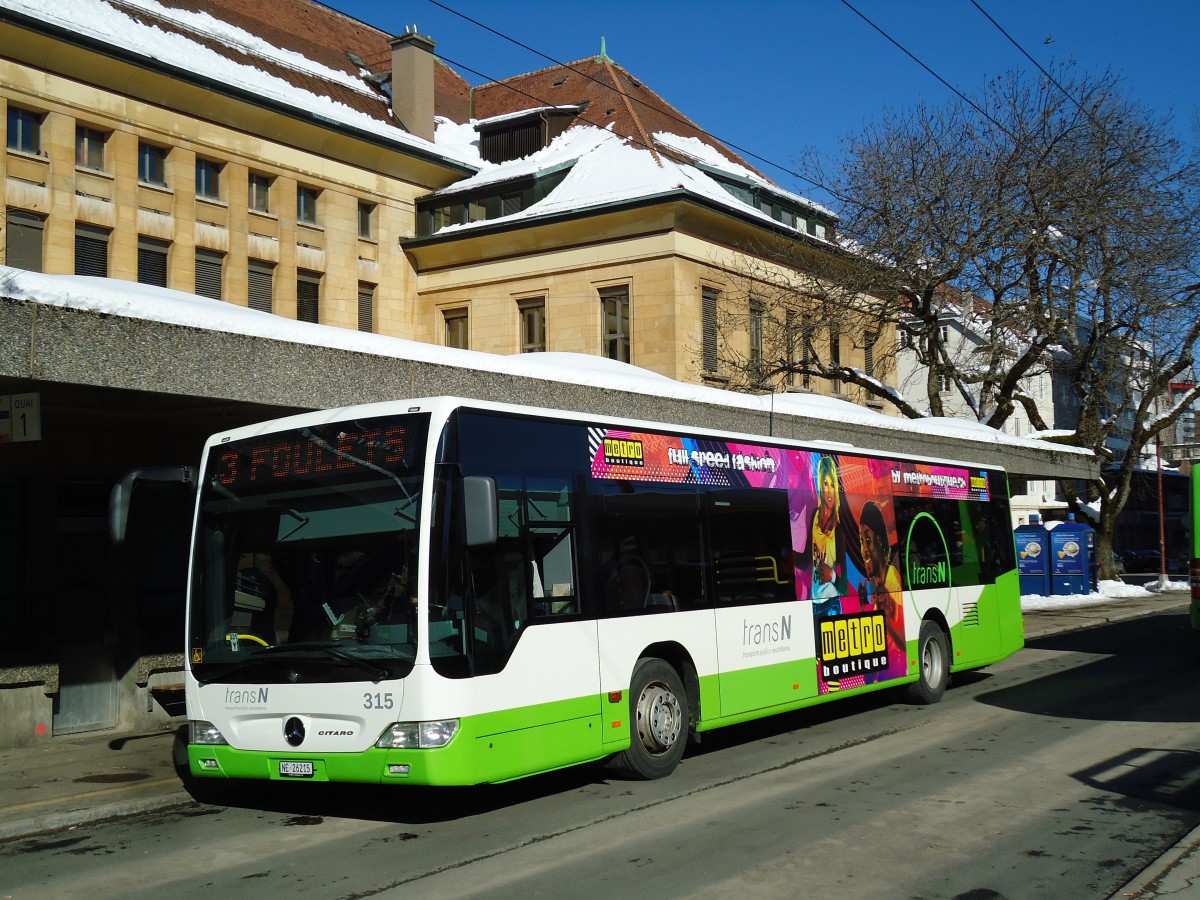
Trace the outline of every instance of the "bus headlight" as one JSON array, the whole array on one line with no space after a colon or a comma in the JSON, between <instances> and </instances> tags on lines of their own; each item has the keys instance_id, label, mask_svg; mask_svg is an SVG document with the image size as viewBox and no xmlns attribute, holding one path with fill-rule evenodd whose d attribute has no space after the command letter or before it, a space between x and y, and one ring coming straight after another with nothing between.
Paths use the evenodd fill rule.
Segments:
<instances>
[{"instance_id":1,"label":"bus headlight","mask_svg":"<svg viewBox=\"0 0 1200 900\"><path fill-rule=\"evenodd\" d=\"M200 745L225 745L228 743L217 727L210 722L201 720L189 720L189 743Z\"/></svg>"},{"instance_id":2,"label":"bus headlight","mask_svg":"<svg viewBox=\"0 0 1200 900\"><path fill-rule=\"evenodd\" d=\"M447 745L457 732L459 724L459 719L425 722L404 722L394 723L385 730L375 744L377 748L390 749L437 748Z\"/></svg>"}]
</instances>

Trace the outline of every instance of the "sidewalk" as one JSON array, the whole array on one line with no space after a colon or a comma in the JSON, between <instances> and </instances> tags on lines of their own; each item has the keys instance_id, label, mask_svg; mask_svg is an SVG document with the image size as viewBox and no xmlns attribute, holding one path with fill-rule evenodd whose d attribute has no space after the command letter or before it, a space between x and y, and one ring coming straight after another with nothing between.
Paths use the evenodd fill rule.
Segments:
<instances>
[{"instance_id":1,"label":"sidewalk","mask_svg":"<svg viewBox=\"0 0 1200 900\"><path fill-rule=\"evenodd\" d=\"M0 750L0 841L16 839L114 818L194 803L175 767L176 755L181 753L182 728L150 735L95 735L59 740L43 746ZM1026 641L1165 611L1187 608L1188 592L1178 591L1148 597L1120 599L1078 608L1035 611L1026 614ZM1125 886L1116 896L1168 896L1171 884L1200 884L1200 827Z\"/></svg>"}]
</instances>

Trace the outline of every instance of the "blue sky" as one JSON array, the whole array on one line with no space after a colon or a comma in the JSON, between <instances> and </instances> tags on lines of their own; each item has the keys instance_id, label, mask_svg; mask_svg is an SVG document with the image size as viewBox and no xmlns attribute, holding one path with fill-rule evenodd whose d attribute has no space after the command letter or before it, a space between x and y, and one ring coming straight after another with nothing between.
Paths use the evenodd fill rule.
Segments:
<instances>
[{"instance_id":1,"label":"blue sky","mask_svg":"<svg viewBox=\"0 0 1200 900\"><path fill-rule=\"evenodd\" d=\"M887 109L903 109L922 99L938 105L952 96L948 90L839 0L774 0L732 3L703 0L556 0L442 0L443 4L557 60L568 62L598 53L603 36L609 56L718 138L787 168L806 146L836 155L842 136L859 130ZM1143 0L1139 3L1096 0L976 0L1042 66L1073 59L1084 72L1111 70L1123 75L1129 95L1161 115L1172 114L1177 135L1190 144L1200 144L1195 120L1200 110L1200 57L1193 45L1200 28L1200 4L1192 0ZM989 78L1015 68L1034 72L1033 64L968 0L850 0L851 4L953 86L967 94L979 89ZM386 31L398 32L413 24L437 43L437 51L473 84L544 68L549 61L426 0L405 0L384 4L354 0L331 0L330 5ZM781 185L820 201L825 197L787 173L751 157L753 163Z\"/></svg>"}]
</instances>

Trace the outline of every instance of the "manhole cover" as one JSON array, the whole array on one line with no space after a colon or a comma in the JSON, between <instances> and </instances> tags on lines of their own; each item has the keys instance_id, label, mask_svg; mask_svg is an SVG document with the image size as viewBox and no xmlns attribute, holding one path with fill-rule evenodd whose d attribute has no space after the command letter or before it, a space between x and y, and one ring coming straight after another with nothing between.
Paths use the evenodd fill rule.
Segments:
<instances>
[{"instance_id":1,"label":"manhole cover","mask_svg":"<svg viewBox=\"0 0 1200 900\"><path fill-rule=\"evenodd\" d=\"M77 783L97 783L104 784L133 782L143 780L150 777L148 773L136 772L130 772L126 773L106 773L83 776L72 780Z\"/></svg>"}]
</instances>

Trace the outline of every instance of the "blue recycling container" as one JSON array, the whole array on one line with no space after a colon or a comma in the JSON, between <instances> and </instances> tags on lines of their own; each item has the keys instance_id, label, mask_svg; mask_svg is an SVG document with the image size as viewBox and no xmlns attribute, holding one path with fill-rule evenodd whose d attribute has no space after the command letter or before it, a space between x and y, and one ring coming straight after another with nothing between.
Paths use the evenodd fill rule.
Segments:
<instances>
[{"instance_id":1,"label":"blue recycling container","mask_svg":"<svg viewBox=\"0 0 1200 900\"><path fill-rule=\"evenodd\" d=\"M1046 596L1050 595L1049 564L1050 550L1048 533L1040 522L1040 517L1034 513L1030 518L1030 524L1018 526L1014 531L1017 553L1020 590L1021 595L1037 595Z\"/></svg>"},{"instance_id":2,"label":"blue recycling container","mask_svg":"<svg viewBox=\"0 0 1200 900\"><path fill-rule=\"evenodd\" d=\"M1049 531L1050 547L1050 570L1051 592L1056 595L1089 594L1092 584L1092 559L1094 555L1094 531L1090 526L1076 521L1072 512L1066 521Z\"/></svg>"}]
</instances>

